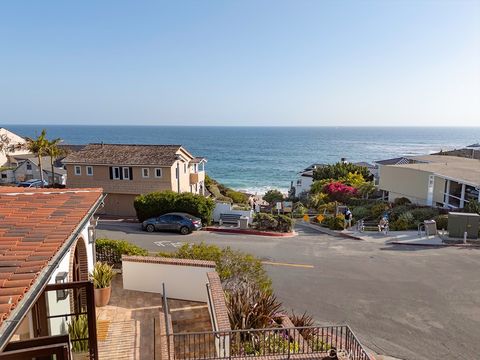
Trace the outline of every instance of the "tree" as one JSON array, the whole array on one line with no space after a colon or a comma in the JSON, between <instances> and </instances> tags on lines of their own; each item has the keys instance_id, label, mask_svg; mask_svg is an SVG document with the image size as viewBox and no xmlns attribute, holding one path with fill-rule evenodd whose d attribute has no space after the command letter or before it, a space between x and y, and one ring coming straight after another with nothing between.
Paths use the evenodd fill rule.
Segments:
<instances>
[{"instance_id":1,"label":"tree","mask_svg":"<svg viewBox=\"0 0 480 360\"><path fill-rule=\"evenodd\" d=\"M359 185L358 189L357 187L358 192L364 199L368 199L371 194L375 192L376 188L376 187L373 181L369 181L371 182L365 182Z\"/></svg>"},{"instance_id":2,"label":"tree","mask_svg":"<svg viewBox=\"0 0 480 360\"><path fill-rule=\"evenodd\" d=\"M30 138L26 137L26 148L31 152L37 156L40 170L40 176L43 184L44 178L43 169L41 160L42 156L45 156L48 146L48 141L46 137L46 131L47 130L43 129L40 135L35 139Z\"/></svg>"},{"instance_id":3,"label":"tree","mask_svg":"<svg viewBox=\"0 0 480 360\"><path fill-rule=\"evenodd\" d=\"M284 195L278 190L274 189L270 190L268 190L263 197L263 199L272 205L277 202L281 201L284 199Z\"/></svg>"},{"instance_id":4,"label":"tree","mask_svg":"<svg viewBox=\"0 0 480 360\"><path fill-rule=\"evenodd\" d=\"M373 181L373 177L370 173L367 167L360 166L349 163L337 162L339 163L324 166L316 169L313 176L314 180L331 179L338 180L347 177L349 173L357 173L362 175L363 179Z\"/></svg>"},{"instance_id":5,"label":"tree","mask_svg":"<svg viewBox=\"0 0 480 360\"><path fill-rule=\"evenodd\" d=\"M63 140L59 138L57 138L50 141L47 140L47 146L44 153L50 157L51 172L52 174L51 184L53 185L55 184L55 180L54 175L55 177L54 166L54 162L57 158L63 154L62 148L61 150L58 146L58 144Z\"/></svg>"}]
</instances>

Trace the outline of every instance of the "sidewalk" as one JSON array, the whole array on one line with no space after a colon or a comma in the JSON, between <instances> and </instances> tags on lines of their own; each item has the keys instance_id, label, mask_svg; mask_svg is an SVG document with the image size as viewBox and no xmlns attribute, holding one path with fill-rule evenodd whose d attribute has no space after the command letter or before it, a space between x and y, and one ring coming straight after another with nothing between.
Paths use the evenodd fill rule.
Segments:
<instances>
[{"instance_id":1,"label":"sidewalk","mask_svg":"<svg viewBox=\"0 0 480 360\"><path fill-rule=\"evenodd\" d=\"M381 245L390 244L401 245L418 246L447 247L451 246L456 247L465 247L469 248L474 247L480 247L478 244L464 244L444 243L439 235L426 237L425 235L419 236L417 231L413 230L409 231L391 231L387 234L380 232L371 231L361 232L357 231L355 227L340 231L331 230L327 228L317 225L299 221L298 223L302 225L332 236L348 238L376 243Z\"/></svg>"}]
</instances>

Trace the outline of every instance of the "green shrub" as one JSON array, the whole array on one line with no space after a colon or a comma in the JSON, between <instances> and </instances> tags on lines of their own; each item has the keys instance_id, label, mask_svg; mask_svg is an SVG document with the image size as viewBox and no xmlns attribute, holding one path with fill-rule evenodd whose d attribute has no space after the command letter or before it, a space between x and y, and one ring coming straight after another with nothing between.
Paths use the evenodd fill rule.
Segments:
<instances>
[{"instance_id":1,"label":"green shrub","mask_svg":"<svg viewBox=\"0 0 480 360\"><path fill-rule=\"evenodd\" d=\"M185 212L197 217L201 218L204 224L211 224L213 213L215 206L215 202L211 199L207 198L203 196L190 193L176 193L172 191L164 191L162 192L154 192L147 194L141 195L135 198L134 205L138 218L141 222L152 217L156 217L171 212Z\"/></svg>"},{"instance_id":2,"label":"green shrub","mask_svg":"<svg viewBox=\"0 0 480 360\"><path fill-rule=\"evenodd\" d=\"M278 221L273 215L265 213L258 213L254 216L253 221L253 225L256 229L261 230L272 230L277 228L278 226Z\"/></svg>"},{"instance_id":3,"label":"green shrub","mask_svg":"<svg viewBox=\"0 0 480 360\"><path fill-rule=\"evenodd\" d=\"M402 214L409 211L410 207L407 205L401 205L393 208L389 211L389 218L390 222L393 222L397 220L401 214Z\"/></svg>"},{"instance_id":4,"label":"green shrub","mask_svg":"<svg viewBox=\"0 0 480 360\"><path fill-rule=\"evenodd\" d=\"M233 202L237 204L247 204L249 199L247 195L241 192L240 192L233 190L227 190L226 192L226 196L231 199L232 199Z\"/></svg>"},{"instance_id":5,"label":"green shrub","mask_svg":"<svg viewBox=\"0 0 480 360\"><path fill-rule=\"evenodd\" d=\"M297 202L294 206L293 211L293 215L296 217L301 217L308 212L308 210L301 202Z\"/></svg>"},{"instance_id":6,"label":"green shrub","mask_svg":"<svg viewBox=\"0 0 480 360\"><path fill-rule=\"evenodd\" d=\"M347 177L349 173L357 173L361 175L364 179L369 181L373 180L373 176L369 172L368 168L361 166L355 165L351 163L339 162L335 164L332 164L317 168L314 172L313 180L331 179L338 180Z\"/></svg>"},{"instance_id":7,"label":"green shrub","mask_svg":"<svg viewBox=\"0 0 480 360\"><path fill-rule=\"evenodd\" d=\"M403 231L413 229L417 228L416 227L416 225L415 220L413 216L410 212L405 212L400 215L397 220L390 224L390 229L396 231Z\"/></svg>"},{"instance_id":8,"label":"green shrub","mask_svg":"<svg viewBox=\"0 0 480 360\"><path fill-rule=\"evenodd\" d=\"M396 198L393 203L395 207L396 206L399 206L404 205L411 204L411 202L408 198L404 197L398 197L400 198Z\"/></svg>"},{"instance_id":9,"label":"green shrub","mask_svg":"<svg viewBox=\"0 0 480 360\"><path fill-rule=\"evenodd\" d=\"M293 219L288 216L279 214L281 215L279 215L275 216L276 219L278 223L276 230L277 231L287 233L287 232L291 232L293 230L293 226L294 224Z\"/></svg>"},{"instance_id":10,"label":"green shrub","mask_svg":"<svg viewBox=\"0 0 480 360\"><path fill-rule=\"evenodd\" d=\"M323 223L328 226L329 230L343 230L345 223L344 225L345 219L344 217L342 214L335 216L327 216L322 223Z\"/></svg>"},{"instance_id":11,"label":"green shrub","mask_svg":"<svg viewBox=\"0 0 480 360\"><path fill-rule=\"evenodd\" d=\"M274 215L263 213L259 213L255 215L253 221L253 225L256 229L264 231L290 232L292 231L294 222L290 217L283 215Z\"/></svg>"},{"instance_id":12,"label":"green shrub","mask_svg":"<svg viewBox=\"0 0 480 360\"><path fill-rule=\"evenodd\" d=\"M422 208L416 208L409 211L412 215L414 219L417 224L422 222L426 220L431 220L435 218L438 214L438 210L434 208L426 207Z\"/></svg>"},{"instance_id":13,"label":"green shrub","mask_svg":"<svg viewBox=\"0 0 480 360\"><path fill-rule=\"evenodd\" d=\"M480 202L479 202L472 200L466 204L466 205L464 209L465 212L470 213L475 213L480 214Z\"/></svg>"},{"instance_id":14,"label":"green shrub","mask_svg":"<svg viewBox=\"0 0 480 360\"><path fill-rule=\"evenodd\" d=\"M448 215L442 214L444 215L439 215L434 218L434 219L436 222L437 229L441 230L442 229L448 229Z\"/></svg>"},{"instance_id":15,"label":"green shrub","mask_svg":"<svg viewBox=\"0 0 480 360\"><path fill-rule=\"evenodd\" d=\"M215 245L210 245L203 243L199 244L184 244L176 251L172 253L158 253L157 256L177 258L203 260L214 261L216 264L216 269L222 282L224 289L234 289L239 283L246 282L253 283L263 291L271 292L271 281L266 273L260 260L252 255L240 251L234 250L229 247L223 249Z\"/></svg>"},{"instance_id":16,"label":"green shrub","mask_svg":"<svg viewBox=\"0 0 480 360\"><path fill-rule=\"evenodd\" d=\"M122 255L130 255L147 256L149 251L123 240L114 240L105 238L101 238L96 240L95 245L97 260L107 263L115 267L119 267L121 263L121 259Z\"/></svg>"},{"instance_id":17,"label":"green shrub","mask_svg":"<svg viewBox=\"0 0 480 360\"><path fill-rule=\"evenodd\" d=\"M362 219L367 218L370 214L370 210L366 207L361 206L357 206L352 209L352 214L355 219Z\"/></svg>"},{"instance_id":18,"label":"green shrub","mask_svg":"<svg viewBox=\"0 0 480 360\"><path fill-rule=\"evenodd\" d=\"M387 209L388 211L388 205L384 202L380 202L373 205L372 206L370 211L371 215L371 218L375 219L379 219L384 213Z\"/></svg>"}]
</instances>

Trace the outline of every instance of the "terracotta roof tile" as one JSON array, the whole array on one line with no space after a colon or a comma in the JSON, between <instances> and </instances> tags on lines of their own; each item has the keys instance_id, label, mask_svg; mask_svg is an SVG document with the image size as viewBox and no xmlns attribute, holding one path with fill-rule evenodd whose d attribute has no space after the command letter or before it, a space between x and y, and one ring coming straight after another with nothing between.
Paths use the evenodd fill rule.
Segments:
<instances>
[{"instance_id":1,"label":"terracotta roof tile","mask_svg":"<svg viewBox=\"0 0 480 360\"><path fill-rule=\"evenodd\" d=\"M36 280L39 274L47 265L67 239L72 235L74 230L102 195L102 189L33 189L17 187L0 187L0 242L0 324L9 317L10 312L18 303Z\"/></svg>"}]
</instances>

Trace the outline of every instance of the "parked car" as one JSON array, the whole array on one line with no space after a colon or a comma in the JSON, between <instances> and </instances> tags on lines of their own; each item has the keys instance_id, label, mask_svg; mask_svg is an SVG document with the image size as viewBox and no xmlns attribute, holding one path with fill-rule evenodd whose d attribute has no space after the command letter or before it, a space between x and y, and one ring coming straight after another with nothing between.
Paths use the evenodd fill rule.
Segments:
<instances>
[{"instance_id":1,"label":"parked car","mask_svg":"<svg viewBox=\"0 0 480 360\"><path fill-rule=\"evenodd\" d=\"M48 181L47 183L44 179L43 183L41 179L32 179L30 180L29 180L18 183L17 187L36 188L40 188L48 185Z\"/></svg>"},{"instance_id":2,"label":"parked car","mask_svg":"<svg viewBox=\"0 0 480 360\"><path fill-rule=\"evenodd\" d=\"M145 220L142 224L142 229L149 232L160 231L178 231L183 235L187 235L193 231L200 230L202 226L201 219L198 218L186 213L168 213L158 217L152 218Z\"/></svg>"}]
</instances>

